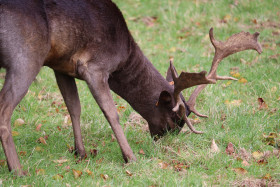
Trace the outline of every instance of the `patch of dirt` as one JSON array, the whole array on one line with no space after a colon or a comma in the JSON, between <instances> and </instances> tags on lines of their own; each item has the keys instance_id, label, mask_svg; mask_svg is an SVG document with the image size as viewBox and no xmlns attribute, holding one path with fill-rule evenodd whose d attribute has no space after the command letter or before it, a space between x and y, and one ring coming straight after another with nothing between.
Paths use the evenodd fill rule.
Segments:
<instances>
[{"instance_id":1,"label":"patch of dirt","mask_svg":"<svg viewBox=\"0 0 280 187\"><path fill-rule=\"evenodd\" d=\"M233 182L234 183L231 185L235 186L250 187L280 187L280 183L279 183L275 181L269 181L265 179L257 179L251 178L247 178L241 181L237 181Z\"/></svg>"},{"instance_id":2,"label":"patch of dirt","mask_svg":"<svg viewBox=\"0 0 280 187\"><path fill-rule=\"evenodd\" d=\"M146 120L139 114L135 112L132 112L128 118L128 120L126 124L126 125L131 126L137 127L135 126L140 126L141 130L145 132L148 132L149 130L148 124Z\"/></svg>"}]
</instances>

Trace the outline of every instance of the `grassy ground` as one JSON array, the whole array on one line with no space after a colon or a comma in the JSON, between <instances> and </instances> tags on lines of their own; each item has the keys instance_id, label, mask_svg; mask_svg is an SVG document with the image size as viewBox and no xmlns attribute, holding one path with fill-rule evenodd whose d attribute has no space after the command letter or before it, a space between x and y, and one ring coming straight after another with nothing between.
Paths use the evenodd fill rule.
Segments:
<instances>
[{"instance_id":1,"label":"grassy ground","mask_svg":"<svg viewBox=\"0 0 280 187\"><path fill-rule=\"evenodd\" d=\"M197 106L198 110L208 115L209 119L199 119L192 115L193 120L197 122L196 129L203 130L206 134L200 135L188 133L187 128L179 135L169 134L156 142L151 139L144 122L139 118L125 101L114 95L120 115L121 123L125 130L126 136L138 160L135 164L124 164L118 144L111 136L112 132L109 125L96 104L84 82L77 80L82 107L82 132L88 156L85 161L79 162L69 150L73 144L73 135L67 112L60 95L52 71L47 68L43 68L24 99L16 109L12 117L13 135L23 168L29 171L29 176L21 178L14 177L8 170L2 148L0 152L0 186L18 186L22 185L39 186L84 186L88 185L103 186L202 186L219 185L223 186L236 185L280 185L280 168L278 151L280 146L280 116L279 112L280 100L280 84L279 79L280 63L280 0L226 0L222 1L194 0L190 1L154 0L115 0L125 16L128 26L136 40L146 55L153 63L156 68L164 75L168 67L168 58L173 56L176 69L194 72L209 70L214 51L209 41L208 30L212 26L217 39L224 40L232 34L243 30L253 32L257 31L261 33L259 39L263 47L263 52L260 56L254 51L248 51L236 54L225 59L218 69L220 75L234 75L239 81L227 81L208 86L199 96ZM211 143L214 139L220 151L215 153L211 147ZM13 125L18 118L24 119L25 125ZM187 99L193 89L190 89L183 94ZM260 109L258 98L262 98L265 102ZM233 143L233 149L226 149L229 143ZM46 138L46 143L41 138ZM38 124L42 124L40 130Z\"/></svg>"}]
</instances>

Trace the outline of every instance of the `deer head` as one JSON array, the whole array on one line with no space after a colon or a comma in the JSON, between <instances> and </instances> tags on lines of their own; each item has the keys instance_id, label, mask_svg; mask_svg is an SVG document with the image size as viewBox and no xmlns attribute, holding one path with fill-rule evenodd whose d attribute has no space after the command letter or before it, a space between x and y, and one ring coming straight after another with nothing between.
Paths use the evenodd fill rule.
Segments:
<instances>
[{"instance_id":1,"label":"deer head","mask_svg":"<svg viewBox=\"0 0 280 187\"><path fill-rule=\"evenodd\" d=\"M196 115L200 117L207 117L206 115L202 115L195 109L195 105L196 99L199 93L209 84L213 84L217 82L217 80L237 80L232 77L223 76L219 76L216 74L219 63L225 58L230 55L238 52L251 49L256 50L260 54L262 51L261 45L258 43L257 39L259 35L257 32L252 35L252 34L245 32L238 33L233 35L224 42L219 41L215 40L213 33L213 28L210 28L209 34L211 42L215 49L215 54L212 62L212 66L210 72L206 77L206 70L199 73L192 73L182 72L179 77L171 60L167 75L167 80L173 83L173 92L162 91L159 98L158 107L162 109L159 110L165 110L165 120L169 126L168 130L178 129L180 130L183 126L185 122L192 132L199 134L204 133L196 130L193 126L187 116L192 112ZM181 93L184 89L198 85L199 85L194 91L191 95L188 101L186 103ZM152 132L152 134L159 134L156 132Z\"/></svg>"}]
</instances>

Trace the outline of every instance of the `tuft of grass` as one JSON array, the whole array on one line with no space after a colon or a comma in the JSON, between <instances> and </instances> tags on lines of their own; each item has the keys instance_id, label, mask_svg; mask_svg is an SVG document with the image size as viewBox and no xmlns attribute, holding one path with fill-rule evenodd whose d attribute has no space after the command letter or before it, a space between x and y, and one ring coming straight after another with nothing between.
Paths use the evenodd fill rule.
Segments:
<instances>
[{"instance_id":1,"label":"tuft of grass","mask_svg":"<svg viewBox=\"0 0 280 187\"><path fill-rule=\"evenodd\" d=\"M253 158L253 153L279 150L280 122L280 90L279 77L280 67L279 63L280 45L280 0L245 0L241 1L235 0L216 1L200 0L193 1L149 0L114 0L122 11L132 34L146 55L163 76L167 72L169 57L173 55L176 68L180 71L196 72L210 69L214 51L209 40L208 33L210 27L214 27L215 36L219 40L224 40L231 35L240 31L261 32L259 39L263 47L263 53L259 55L253 51L247 51L235 54L223 60L217 72L222 75L230 75L231 71L236 71L249 82L245 83L231 81L219 82L215 85L209 85L200 95L197 100L197 109L203 113L208 114L209 118L200 120L196 128L205 132L203 135L189 134L186 127L180 134L171 133L154 143L146 129L145 122L132 117L134 110L123 100L112 92L117 107L122 106L120 112L120 119L127 138L138 160L136 163L124 164L120 150L116 141L112 140L112 130L90 93L85 83L77 80L78 89L82 106L81 126L84 143L89 157L80 163L74 155L68 151L68 147L73 145L74 139L71 126L65 125L65 120L68 114L58 90L52 70L48 68L43 68L27 94L16 109L12 117L12 129L18 133L14 138L23 168L28 171L30 175L19 178L13 176L8 170L2 148L0 152L0 183L4 186L19 186L23 185L38 186L203 186L219 185L223 186L234 185L275 185L280 182L280 173L279 156L275 155L264 157L263 161ZM241 153L241 148L245 149L251 157L247 166L242 163L244 159ZM230 141L234 145L235 153L231 155L226 154L226 147ZM210 147L213 138L221 150L217 153L211 152ZM268 107L260 110L257 98L263 98ZM21 118L26 122L23 126L14 127L14 120ZM263 135L277 134L274 144ZM38 143L38 138L48 135L47 144ZM80 177L75 178L72 169L83 172ZM183 92L186 99L192 93L193 88ZM248 172L240 174L235 171L236 168L242 168ZM68 160L61 164L53 162L62 159ZM43 124L40 131L36 131L37 124ZM97 155L91 155L89 150L97 150ZM238 101L239 105L235 106L233 101ZM191 115L192 119L197 120L195 116ZM87 174L88 169L93 175Z\"/></svg>"}]
</instances>

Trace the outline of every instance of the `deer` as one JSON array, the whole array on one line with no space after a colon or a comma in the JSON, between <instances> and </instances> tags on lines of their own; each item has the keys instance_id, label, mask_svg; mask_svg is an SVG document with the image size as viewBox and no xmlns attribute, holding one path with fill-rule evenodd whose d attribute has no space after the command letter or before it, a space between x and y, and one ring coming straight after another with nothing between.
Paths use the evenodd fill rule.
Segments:
<instances>
[{"instance_id":1,"label":"deer","mask_svg":"<svg viewBox=\"0 0 280 187\"><path fill-rule=\"evenodd\" d=\"M192 113L201 117L208 117L199 113L195 108L196 99L200 92L209 84L214 84L219 80L237 80L231 77L217 75L217 69L220 62L229 55L246 50L256 50L259 54L263 51L258 39L259 33L240 32L231 36L225 41L219 41L214 38L213 27L209 32L210 40L215 49L215 53L209 74L205 71L197 73L182 72L179 76L171 60L166 79L161 75L143 53L131 35L124 18L118 7L110 0L0 0L0 67L6 69L5 81L0 93L0 137L9 170L20 176L26 175L21 166L16 150L15 144L12 137L11 116L15 108L26 94L30 86L43 66L53 69L57 83L71 117L74 135L75 152L82 158L86 155L81 133L80 122L81 107L75 79L85 80L92 95L96 101L110 125L115 135L125 162L129 162L137 160L125 136L119 121L119 117L110 90L111 90L127 101L148 123L150 133L152 137L161 137L169 131L180 131L185 123L193 133L199 134L204 133L195 129L188 117ZM184 89L197 86L187 102L181 93Z\"/></svg>"}]
</instances>

